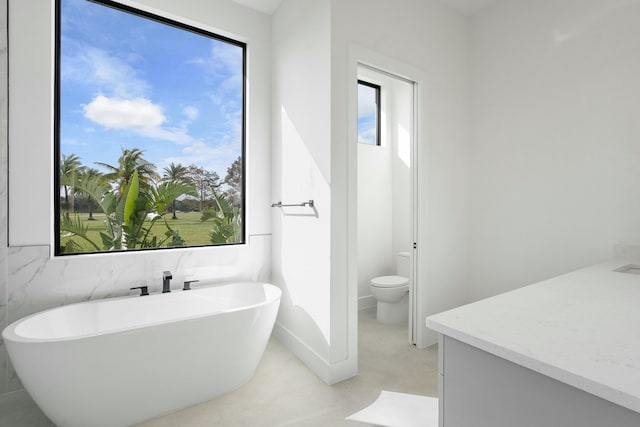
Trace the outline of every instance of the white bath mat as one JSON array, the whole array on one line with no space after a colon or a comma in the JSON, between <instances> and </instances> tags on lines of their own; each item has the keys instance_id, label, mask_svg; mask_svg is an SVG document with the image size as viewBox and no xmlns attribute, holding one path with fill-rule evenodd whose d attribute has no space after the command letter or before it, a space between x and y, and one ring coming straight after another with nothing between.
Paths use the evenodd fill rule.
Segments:
<instances>
[{"instance_id":1,"label":"white bath mat","mask_svg":"<svg viewBox=\"0 0 640 427\"><path fill-rule=\"evenodd\" d=\"M347 420L359 421L380 426L395 427L438 427L438 399L431 397L385 391L383 390L373 404L347 417Z\"/></svg>"}]
</instances>

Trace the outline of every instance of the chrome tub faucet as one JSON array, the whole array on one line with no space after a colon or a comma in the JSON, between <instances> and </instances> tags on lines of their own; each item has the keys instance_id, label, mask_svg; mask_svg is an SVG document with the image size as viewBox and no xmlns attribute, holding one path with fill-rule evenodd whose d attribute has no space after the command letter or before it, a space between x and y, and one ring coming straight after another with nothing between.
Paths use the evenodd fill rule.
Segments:
<instances>
[{"instance_id":1,"label":"chrome tub faucet","mask_svg":"<svg viewBox=\"0 0 640 427\"><path fill-rule=\"evenodd\" d=\"M163 288L162 293L166 293L171 292L170 287L170 282L172 278L172 273L169 271L164 271L163 274Z\"/></svg>"}]
</instances>

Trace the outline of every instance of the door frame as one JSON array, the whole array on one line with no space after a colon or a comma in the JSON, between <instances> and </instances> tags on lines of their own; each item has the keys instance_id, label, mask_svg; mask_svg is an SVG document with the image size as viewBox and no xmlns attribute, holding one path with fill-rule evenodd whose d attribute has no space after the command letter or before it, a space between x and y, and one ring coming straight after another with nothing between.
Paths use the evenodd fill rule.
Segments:
<instances>
[{"instance_id":1,"label":"door frame","mask_svg":"<svg viewBox=\"0 0 640 427\"><path fill-rule=\"evenodd\" d=\"M358 68L363 66L412 83L414 92L412 145L411 232L414 244L411 250L411 270L413 277L411 291L409 340L419 348L424 348L434 343L434 335L427 330L425 322L427 312L428 276L429 257L426 244L421 245L418 239L419 230L424 237L427 224L427 171L423 170L427 166L428 144L426 126L427 77L425 72L412 66L353 43L349 43L348 75L348 125L349 129L348 159L348 219L347 254L349 309L350 314L349 319L348 348L357 355L358 270L357 195L357 144L353 142L357 140L357 90Z\"/></svg>"}]
</instances>

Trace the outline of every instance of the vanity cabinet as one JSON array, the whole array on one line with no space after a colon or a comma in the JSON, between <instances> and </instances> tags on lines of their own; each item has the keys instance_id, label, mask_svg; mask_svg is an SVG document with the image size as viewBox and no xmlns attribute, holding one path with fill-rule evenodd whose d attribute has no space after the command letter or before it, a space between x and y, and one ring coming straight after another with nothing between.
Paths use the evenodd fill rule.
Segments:
<instances>
[{"instance_id":1,"label":"vanity cabinet","mask_svg":"<svg viewBox=\"0 0 640 427\"><path fill-rule=\"evenodd\" d=\"M509 292L428 317L426 321L427 326L439 333L440 397L440 427L640 427L640 274L626 274L624 263L614 260L572 272Z\"/></svg>"},{"instance_id":2,"label":"vanity cabinet","mask_svg":"<svg viewBox=\"0 0 640 427\"><path fill-rule=\"evenodd\" d=\"M449 337L441 335L439 343L441 349L440 396L440 427L619 427L640 427L640 414L536 372Z\"/></svg>"}]
</instances>

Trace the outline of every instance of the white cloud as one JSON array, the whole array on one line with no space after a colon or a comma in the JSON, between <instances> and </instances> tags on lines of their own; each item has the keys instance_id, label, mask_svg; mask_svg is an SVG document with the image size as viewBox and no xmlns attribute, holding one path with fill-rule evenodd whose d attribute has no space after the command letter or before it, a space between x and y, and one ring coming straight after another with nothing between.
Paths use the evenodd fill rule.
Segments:
<instances>
[{"instance_id":1,"label":"white cloud","mask_svg":"<svg viewBox=\"0 0 640 427\"><path fill-rule=\"evenodd\" d=\"M211 49L208 57L203 57L195 58L189 62L203 69L216 84L208 94L208 95L213 102L219 105L223 103L227 104L229 108L237 109L241 108L241 102L243 82L242 64L243 59L242 54L242 48L234 45L217 41L211 41Z\"/></svg>"},{"instance_id":2,"label":"white cloud","mask_svg":"<svg viewBox=\"0 0 640 427\"><path fill-rule=\"evenodd\" d=\"M168 164L172 162L184 164L196 164L200 165L206 169L216 171L222 179L226 175L227 169L240 154L238 144L229 142L213 146L205 143L204 141L198 140L185 147L182 152L183 156L171 157L164 160Z\"/></svg>"},{"instance_id":3,"label":"white cloud","mask_svg":"<svg viewBox=\"0 0 640 427\"><path fill-rule=\"evenodd\" d=\"M196 107L190 106L186 106L188 107L183 108L182 112L183 114L189 122L192 122L196 120L199 116L199 111Z\"/></svg>"},{"instance_id":4,"label":"white cloud","mask_svg":"<svg viewBox=\"0 0 640 427\"><path fill-rule=\"evenodd\" d=\"M166 120L160 106L144 98L127 99L113 98L98 95L87 105L83 106L84 114L86 118L108 129L118 129L129 130L146 137L174 142L182 145L193 144L195 140L188 134L187 123L178 128L166 128L161 126ZM197 117L198 109L188 110L192 117Z\"/></svg>"},{"instance_id":5,"label":"white cloud","mask_svg":"<svg viewBox=\"0 0 640 427\"><path fill-rule=\"evenodd\" d=\"M371 115L375 114L377 108L376 105L375 93L376 93L375 89L362 85L358 85L358 117L360 118L367 117Z\"/></svg>"},{"instance_id":6,"label":"white cloud","mask_svg":"<svg viewBox=\"0 0 640 427\"><path fill-rule=\"evenodd\" d=\"M90 120L107 128L116 129L140 129L157 128L166 120L159 106L144 98L127 99L115 98L109 98L102 95L98 95L88 104L82 107L86 116Z\"/></svg>"},{"instance_id":7,"label":"white cloud","mask_svg":"<svg viewBox=\"0 0 640 427\"><path fill-rule=\"evenodd\" d=\"M211 55L208 61L213 67L213 73L219 76L224 76L224 80L220 82L215 95L219 96L227 100L231 94L234 98L240 95L243 85L242 62L242 49L234 45L223 43L214 43L212 46ZM240 99L233 99L230 101L234 104L234 108L241 107L235 103Z\"/></svg>"},{"instance_id":8,"label":"white cloud","mask_svg":"<svg viewBox=\"0 0 640 427\"><path fill-rule=\"evenodd\" d=\"M212 46L210 61L217 69L223 69L225 73L230 73L237 75L238 71L242 69L242 48L231 44L215 42Z\"/></svg>"},{"instance_id":9,"label":"white cloud","mask_svg":"<svg viewBox=\"0 0 640 427\"><path fill-rule=\"evenodd\" d=\"M202 68L207 72L215 76L225 76L229 77L242 76L242 48L235 45L218 41L211 41L211 49L208 57L196 57L188 62Z\"/></svg>"},{"instance_id":10,"label":"white cloud","mask_svg":"<svg viewBox=\"0 0 640 427\"><path fill-rule=\"evenodd\" d=\"M150 127L135 130L142 135L154 139L160 139L169 141L184 145L192 143L195 139L188 134L188 130L184 128L172 128Z\"/></svg>"},{"instance_id":11,"label":"white cloud","mask_svg":"<svg viewBox=\"0 0 640 427\"><path fill-rule=\"evenodd\" d=\"M99 92L108 93L121 98L130 98L143 96L149 89L149 85L137 76L136 70L126 62L115 56L111 56L103 50L79 45L74 54L63 58L62 79L74 81L97 88Z\"/></svg>"},{"instance_id":12,"label":"white cloud","mask_svg":"<svg viewBox=\"0 0 640 427\"><path fill-rule=\"evenodd\" d=\"M371 128L364 129L360 129L358 134L358 138L359 142L368 143L366 144L376 145L376 138L377 132L375 128L371 127Z\"/></svg>"}]
</instances>

